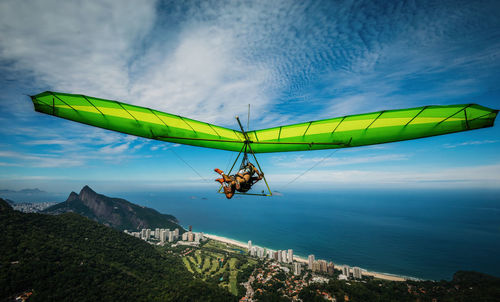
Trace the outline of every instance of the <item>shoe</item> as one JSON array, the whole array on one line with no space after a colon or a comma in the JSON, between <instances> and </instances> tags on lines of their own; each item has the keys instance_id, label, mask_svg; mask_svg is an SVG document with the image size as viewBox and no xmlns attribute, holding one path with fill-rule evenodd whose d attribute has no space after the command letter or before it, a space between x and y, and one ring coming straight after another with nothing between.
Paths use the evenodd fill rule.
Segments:
<instances>
[{"instance_id":1,"label":"shoe","mask_svg":"<svg viewBox=\"0 0 500 302\"><path fill-rule=\"evenodd\" d=\"M214 180L218 182L222 185L224 183L224 179L220 178L216 179Z\"/></svg>"},{"instance_id":2,"label":"shoe","mask_svg":"<svg viewBox=\"0 0 500 302\"><path fill-rule=\"evenodd\" d=\"M216 168L213 170L217 173L222 175L223 173L223 171L217 168Z\"/></svg>"}]
</instances>

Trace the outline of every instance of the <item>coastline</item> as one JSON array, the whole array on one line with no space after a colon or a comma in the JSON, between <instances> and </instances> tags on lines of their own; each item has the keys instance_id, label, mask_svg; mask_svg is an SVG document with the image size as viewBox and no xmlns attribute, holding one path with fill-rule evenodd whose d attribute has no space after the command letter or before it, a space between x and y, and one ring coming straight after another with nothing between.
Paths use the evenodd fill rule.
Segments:
<instances>
[{"instance_id":1,"label":"coastline","mask_svg":"<svg viewBox=\"0 0 500 302\"><path fill-rule=\"evenodd\" d=\"M366 276L372 276L372 277L384 280L402 282L411 278L391 274L376 272L368 271L362 268L362 274ZM247 249L248 244L240 241L225 237L213 234L208 234L204 233L204 236L213 240L219 241L225 243L231 244L239 247ZM307 259L300 256L294 255L293 257L295 261L300 262L305 264L309 263ZM336 266L340 266L340 264L333 263Z\"/></svg>"}]
</instances>

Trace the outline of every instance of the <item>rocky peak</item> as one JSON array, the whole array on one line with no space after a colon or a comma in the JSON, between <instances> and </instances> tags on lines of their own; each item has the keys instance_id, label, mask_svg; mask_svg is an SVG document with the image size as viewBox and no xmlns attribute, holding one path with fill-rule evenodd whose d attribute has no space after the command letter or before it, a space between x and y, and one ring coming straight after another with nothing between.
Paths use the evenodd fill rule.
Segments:
<instances>
[{"instance_id":1,"label":"rocky peak","mask_svg":"<svg viewBox=\"0 0 500 302\"><path fill-rule=\"evenodd\" d=\"M155 210L137 205L123 199L109 197L95 192L90 187L86 185L81 190L79 194L72 192L66 201L48 208L43 212L51 214L58 214L68 212L74 212L107 225L120 229L132 229L161 227L173 229L177 228L182 229L177 223L177 219L173 216L159 213Z\"/></svg>"},{"instance_id":2,"label":"rocky peak","mask_svg":"<svg viewBox=\"0 0 500 302\"><path fill-rule=\"evenodd\" d=\"M90 186L85 185L82 189L79 194L79 199L83 201L84 200L91 200L96 198L98 194L89 187Z\"/></svg>"},{"instance_id":3,"label":"rocky peak","mask_svg":"<svg viewBox=\"0 0 500 302\"><path fill-rule=\"evenodd\" d=\"M77 193L73 192L71 192L67 199L67 202L71 202L72 201L77 200L79 199L79 195Z\"/></svg>"}]
</instances>

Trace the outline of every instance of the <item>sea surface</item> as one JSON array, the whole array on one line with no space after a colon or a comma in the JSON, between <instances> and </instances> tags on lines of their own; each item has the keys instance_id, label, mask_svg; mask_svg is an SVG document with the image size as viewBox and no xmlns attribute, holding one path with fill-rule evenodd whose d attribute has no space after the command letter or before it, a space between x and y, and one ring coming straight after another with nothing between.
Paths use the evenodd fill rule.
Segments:
<instances>
[{"instance_id":1,"label":"sea surface","mask_svg":"<svg viewBox=\"0 0 500 302\"><path fill-rule=\"evenodd\" d=\"M408 190L390 191L368 190L346 190L325 193L287 192L281 196L265 197L238 196L228 201L223 195L212 192L161 192L111 193L105 195L123 198L176 216L184 227L192 224L193 230L223 236L245 242L252 240L253 244L274 249L294 249L294 254L306 257L313 253L317 258L364 268L369 270L432 280L450 279L456 270L473 270L500 277L500 190Z\"/></svg>"}]
</instances>

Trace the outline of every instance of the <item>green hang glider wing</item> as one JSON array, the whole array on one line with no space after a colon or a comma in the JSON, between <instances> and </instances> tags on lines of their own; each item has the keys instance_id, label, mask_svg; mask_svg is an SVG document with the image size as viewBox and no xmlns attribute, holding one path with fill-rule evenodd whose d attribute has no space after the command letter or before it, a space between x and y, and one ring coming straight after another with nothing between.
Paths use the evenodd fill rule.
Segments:
<instances>
[{"instance_id":1,"label":"green hang glider wing","mask_svg":"<svg viewBox=\"0 0 500 302\"><path fill-rule=\"evenodd\" d=\"M474 104L429 106L408 109L384 111L365 114L347 116L247 132L253 153L300 151L352 147L385 143L433 136L493 126L498 110L494 110ZM109 100L100 99L87 96L52 92L44 92L31 97L36 111L94 126L137 136L169 142L233 151L241 151L244 145L245 137L242 132L146 108Z\"/></svg>"},{"instance_id":2,"label":"green hang glider wing","mask_svg":"<svg viewBox=\"0 0 500 302\"><path fill-rule=\"evenodd\" d=\"M249 139L253 141L252 148L254 153L313 150L371 145L414 139L439 135L493 126L498 110L494 110L475 104L466 104L462 105L429 106L407 109L382 111L378 112L340 117L254 131L248 133Z\"/></svg>"},{"instance_id":3,"label":"green hang glider wing","mask_svg":"<svg viewBox=\"0 0 500 302\"><path fill-rule=\"evenodd\" d=\"M47 91L31 97L36 111L78 122L102 128L142 137L163 141L225 150L240 151L244 144L244 137L241 132L175 115L133 105L81 95L61 93Z\"/></svg>"}]
</instances>

